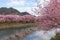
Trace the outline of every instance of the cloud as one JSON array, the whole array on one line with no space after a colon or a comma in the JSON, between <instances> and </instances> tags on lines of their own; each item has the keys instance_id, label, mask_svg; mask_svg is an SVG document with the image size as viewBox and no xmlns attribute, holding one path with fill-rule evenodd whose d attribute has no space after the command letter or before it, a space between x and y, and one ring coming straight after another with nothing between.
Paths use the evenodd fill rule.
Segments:
<instances>
[{"instance_id":1,"label":"cloud","mask_svg":"<svg viewBox=\"0 0 60 40\"><path fill-rule=\"evenodd\" d=\"M36 2L33 2L29 0L30 1L24 0L11 0L7 3L8 7L12 7L16 9L21 12L26 12L24 11L28 12L33 15L38 15L36 14L31 10L36 7L37 3L36 5ZM29 6L28 7L28 5L29 5ZM23 7L22 8L22 6L23 6Z\"/></svg>"},{"instance_id":2,"label":"cloud","mask_svg":"<svg viewBox=\"0 0 60 40\"><path fill-rule=\"evenodd\" d=\"M33 5L34 6L36 7L37 5L36 1Z\"/></svg>"},{"instance_id":3,"label":"cloud","mask_svg":"<svg viewBox=\"0 0 60 40\"><path fill-rule=\"evenodd\" d=\"M11 0L6 4L9 6L15 6L19 5L24 6L25 4L25 0Z\"/></svg>"},{"instance_id":4,"label":"cloud","mask_svg":"<svg viewBox=\"0 0 60 40\"><path fill-rule=\"evenodd\" d=\"M19 10L21 12L26 12L24 11L28 12L31 12L31 7L19 7L21 8L15 7L15 9Z\"/></svg>"},{"instance_id":5,"label":"cloud","mask_svg":"<svg viewBox=\"0 0 60 40\"><path fill-rule=\"evenodd\" d=\"M18 8L19 7L15 8L21 12L27 12L33 15L38 16L40 16L38 14L33 12L32 9L36 7L22 7Z\"/></svg>"}]
</instances>

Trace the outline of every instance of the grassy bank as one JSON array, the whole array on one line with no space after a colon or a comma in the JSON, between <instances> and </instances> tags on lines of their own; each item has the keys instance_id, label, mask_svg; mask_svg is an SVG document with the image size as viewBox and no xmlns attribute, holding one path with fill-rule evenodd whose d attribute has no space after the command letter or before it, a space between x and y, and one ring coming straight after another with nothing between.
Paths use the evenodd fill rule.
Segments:
<instances>
[{"instance_id":1,"label":"grassy bank","mask_svg":"<svg viewBox=\"0 0 60 40\"><path fill-rule=\"evenodd\" d=\"M38 23L0 23L0 29L11 28L20 27L24 26L23 27L27 25L36 25Z\"/></svg>"},{"instance_id":2,"label":"grassy bank","mask_svg":"<svg viewBox=\"0 0 60 40\"><path fill-rule=\"evenodd\" d=\"M55 37L51 38L51 40L60 40L60 33L57 33Z\"/></svg>"}]
</instances>

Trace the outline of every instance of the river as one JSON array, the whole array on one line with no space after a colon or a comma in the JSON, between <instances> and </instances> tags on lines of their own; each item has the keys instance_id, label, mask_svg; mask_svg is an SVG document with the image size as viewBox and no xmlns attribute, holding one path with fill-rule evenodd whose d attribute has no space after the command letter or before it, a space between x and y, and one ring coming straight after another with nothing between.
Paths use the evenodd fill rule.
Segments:
<instances>
[{"instance_id":1,"label":"river","mask_svg":"<svg viewBox=\"0 0 60 40\"><path fill-rule=\"evenodd\" d=\"M23 31L30 28L37 27L34 25L27 25L25 26L16 28L12 28L4 29L0 29L0 40L5 40L11 36L12 35L14 35L21 32L23 29Z\"/></svg>"},{"instance_id":2,"label":"river","mask_svg":"<svg viewBox=\"0 0 60 40\"><path fill-rule=\"evenodd\" d=\"M52 36L53 38L56 34L56 30L52 29L54 30L46 31L46 34L45 31L35 30L37 31L35 31L23 38L23 40L50 40ZM20 28L16 28L4 29L0 29L0 40L4 40L10 36L11 35L13 35L20 32L22 29L26 29L27 27L22 28L24 27ZM31 27L32 27L32 26L31 25ZM30 28L30 27L29 26L29 28ZM60 31L60 30L59 29L59 31Z\"/></svg>"}]
</instances>

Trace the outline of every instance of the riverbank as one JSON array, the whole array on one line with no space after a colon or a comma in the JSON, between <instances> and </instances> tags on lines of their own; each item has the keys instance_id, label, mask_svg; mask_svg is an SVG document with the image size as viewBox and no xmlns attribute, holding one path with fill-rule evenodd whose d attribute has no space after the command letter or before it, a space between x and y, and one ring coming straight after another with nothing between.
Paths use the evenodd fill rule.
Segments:
<instances>
[{"instance_id":1,"label":"riverbank","mask_svg":"<svg viewBox=\"0 0 60 40\"><path fill-rule=\"evenodd\" d=\"M12 28L24 27L27 25L37 25L37 23L0 23L0 29Z\"/></svg>"}]
</instances>

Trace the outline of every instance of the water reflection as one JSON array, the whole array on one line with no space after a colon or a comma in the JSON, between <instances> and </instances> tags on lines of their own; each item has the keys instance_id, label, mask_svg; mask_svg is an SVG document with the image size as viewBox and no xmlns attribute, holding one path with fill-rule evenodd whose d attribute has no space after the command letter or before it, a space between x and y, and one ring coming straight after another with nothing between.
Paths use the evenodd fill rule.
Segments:
<instances>
[{"instance_id":1,"label":"water reflection","mask_svg":"<svg viewBox=\"0 0 60 40\"><path fill-rule=\"evenodd\" d=\"M45 31L36 31L28 35L24 38L22 39L25 40L50 40L52 38L50 37L54 37L56 35L56 31L59 32L60 32L60 29L55 30L57 29L53 29L49 31L48 30L45 34ZM20 28L16 28L4 29L0 29L0 40L4 40L10 36L11 35L21 32L21 31L26 29L28 27L29 28L34 27L36 26L32 26L31 25L24 27Z\"/></svg>"},{"instance_id":2,"label":"water reflection","mask_svg":"<svg viewBox=\"0 0 60 40\"><path fill-rule=\"evenodd\" d=\"M53 38L56 34L56 30L52 29L54 30L48 31L45 33L45 31L38 31L34 32L23 39L24 40L50 40L52 36Z\"/></svg>"},{"instance_id":3,"label":"water reflection","mask_svg":"<svg viewBox=\"0 0 60 40\"><path fill-rule=\"evenodd\" d=\"M4 40L10 36L16 34L16 33L20 33L22 31L28 28L35 27L35 25L25 25L27 26L17 28L13 28L5 29L0 29L0 40Z\"/></svg>"}]
</instances>

